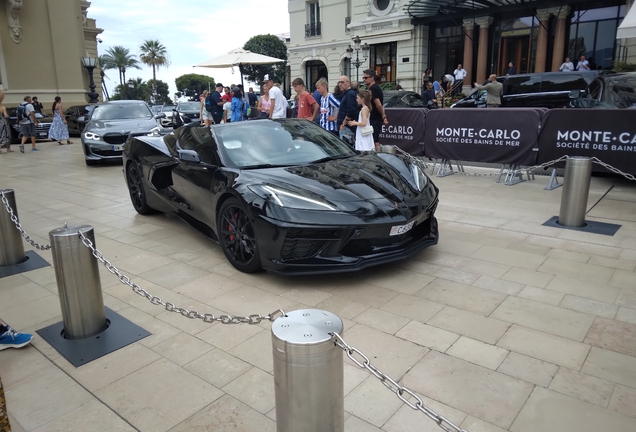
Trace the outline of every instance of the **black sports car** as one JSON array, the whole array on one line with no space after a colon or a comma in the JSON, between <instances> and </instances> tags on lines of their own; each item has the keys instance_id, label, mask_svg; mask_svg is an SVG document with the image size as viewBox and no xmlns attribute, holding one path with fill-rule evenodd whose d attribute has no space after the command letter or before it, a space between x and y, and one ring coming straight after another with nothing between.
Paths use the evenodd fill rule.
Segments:
<instances>
[{"instance_id":1,"label":"black sports car","mask_svg":"<svg viewBox=\"0 0 636 432\"><path fill-rule=\"evenodd\" d=\"M351 271L404 258L438 242L438 226L434 214L438 201L438 190L423 171L408 158L385 153L360 153L313 123L299 119L264 119L203 127L185 126L164 137L146 136L130 137L124 147L124 173L134 208L142 215L157 211L174 213L219 243L231 264L240 271L253 272L263 268L273 273L306 274Z\"/></svg>"}]
</instances>

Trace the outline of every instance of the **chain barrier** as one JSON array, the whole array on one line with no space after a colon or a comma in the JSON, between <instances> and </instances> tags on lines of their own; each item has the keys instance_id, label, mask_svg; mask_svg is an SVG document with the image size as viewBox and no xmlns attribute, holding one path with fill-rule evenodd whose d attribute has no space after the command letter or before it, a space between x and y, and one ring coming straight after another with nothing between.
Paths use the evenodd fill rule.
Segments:
<instances>
[{"instance_id":1,"label":"chain barrier","mask_svg":"<svg viewBox=\"0 0 636 432\"><path fill-rule=\"evenodd\" d=\"M51 249L51 245L41 245L36 242L28 235L19 222L17 217L14 213L6 197L4 192L1 192L1 199L6 209L10 216L11 221L13 222L18 230L21 234L23 238L35 248L41 250L47 250Z\"/></svg>"},{"instance_id":2,"label":"chain barrier","mask_svg":"<svg viewBox=\"0 0 636 432\"><path fill-rule=\"evenodd\" d=\"M595 157L591 158L595 164L596 163L613 172L617 174L621 175L629 180L635 181L636 179L634 175L622 172L622 171L606 163Z\"/></svg>"},{"instance_id":3,"label":"chain barrier","mask_svg":"<svg viewBox=\"0 0 636 432\"><path fill-rule=\"evenodd\" d=\"M190 319L200 319L207 323L218 322L225 324L241 324L241 323L253 325L258 324L265 319L272 322L280 316L285 316L285 313L281 308L264 316L258 314L254 314L246 316L221 315L217 316L209 313L202 314L196 311L178 307L174 304L169 302L165 302L160 298L151 294L132 281L127 275L123 274L113 265L107 260L99 250L95 248L92 242L79 231L79 236L83 244L91 250L93 256L104 265L108 271L118 277L119 281L123 284L132 288L133 292L149 300L151 304L162 306L168 311L178 313Z\"/></svg>"},{"instance_id":4,"label":"chain barrier","mask_svg":"<svg viewBox=\"0 0 636 432\"><path fill-rule=\"evenodd\" d=\"M400 400L412 409L421 411L431 419L436 422L439 427L448 432L468 432L460 428L446 418L436 413L425 405L419 396L411 390L399 384L372 364L367 356L356 348L351 346L344 340L340 334L334 332L330 333L334 338L335 345L342 349L355 364L362 369L365 369L377 378L388 388L395 393ZM356 353L362 359L360 360L354 357Z\"/></svg>"}]
</instances>

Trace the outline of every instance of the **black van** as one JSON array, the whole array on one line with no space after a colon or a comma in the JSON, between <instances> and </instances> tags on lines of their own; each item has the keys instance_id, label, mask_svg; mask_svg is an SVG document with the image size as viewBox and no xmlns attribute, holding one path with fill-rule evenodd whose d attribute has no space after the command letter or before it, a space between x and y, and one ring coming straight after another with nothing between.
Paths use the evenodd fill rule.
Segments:
<instances>
[{"instance_id":1,"label":"black van","mask_svg":"<svg viewBox=\"0 0 636 432\"><path fill-rule=\"evenodd\" d=\"M502 107L535 107L558 108L570 106L570 91L577 90L583 92L593 80L599 76L599 71L589 71L581 72L575 71L573 72L556 72L534 73L498 77L497 81L503 83L503 90ZM465 108L476 107L486 107L486 90L474 90L470 95L456 102L450 108L457 107Z\"/></svg>"}]
</instances>

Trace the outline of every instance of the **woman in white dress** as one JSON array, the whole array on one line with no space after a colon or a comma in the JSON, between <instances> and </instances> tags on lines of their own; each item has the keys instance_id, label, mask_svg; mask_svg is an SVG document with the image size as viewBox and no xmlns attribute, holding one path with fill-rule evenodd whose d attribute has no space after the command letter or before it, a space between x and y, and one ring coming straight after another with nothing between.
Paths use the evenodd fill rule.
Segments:
<instances>
[{"instance_id":1,"label":"woman in white dress","mask_svg":"<svg viewBox=\"0 0 636 432\"><path fill-rule=\"evenodd\" d=\"M365 135L362 134L362 128L369 124L369 118L371 107L371 92L367 90L359 90L357 96L357 103L362 106L362 108L359 114L358 121L349 121L349 125L353 126L357 126L355 142L355 149L361 151L370 151L374 150L375 146L372 133Z\"/></svg>"},{"instance_id":2,"label":"woman in white dress","mask_svg":"<svg viewBox=\"0 0 636 432\"><path fill-rule=\"evenodd\" d=\"M53 120L50 127L48 137L53 140L58 142L59 145L63 145L62 140L66 140L66 144L72 144L72 141L69 140L69 134L66 120L64 114L60 96L56 96L54 100L55 100L52 106L53 116L54 114Z\"/></svg>"}]
</instances>

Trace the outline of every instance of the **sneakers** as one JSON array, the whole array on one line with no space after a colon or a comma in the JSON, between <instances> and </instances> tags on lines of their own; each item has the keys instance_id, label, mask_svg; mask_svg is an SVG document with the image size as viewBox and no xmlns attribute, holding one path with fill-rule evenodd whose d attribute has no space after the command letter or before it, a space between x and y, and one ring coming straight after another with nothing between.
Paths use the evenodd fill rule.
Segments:
<instances>
[{"instance_id":1,"label":"sneakers","mask_svg":"<svg viewBox=\"0 0 636 432\"><path fill-rule=\"evenodd\" d=\"M33 149L30 151L35 152L41 151L37 148L31 148Z\"/></svg>"},{"instance_id":2,"label":"sneakers","mask_svg":"<svg viewBox=\"0 0 636 432\"><path fill-rule=\"evenodd\" d=\"M8 327L7 331L0 336L0 351L9 348L20 348L30 343L33 338L32 334L25 334L19 333L15 331L10 327Z\"/></svg>"},{"instance_id":3,"label":"sneakers","mask_svg":"<svg viewBox=\"0 0 636 432\"><path fill-rule=\"evenodd\" d=\"M24 146L22 143L19 147L20 152L23 153L25 152Z\"/></svg>"}]
</instances>

